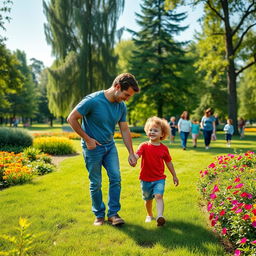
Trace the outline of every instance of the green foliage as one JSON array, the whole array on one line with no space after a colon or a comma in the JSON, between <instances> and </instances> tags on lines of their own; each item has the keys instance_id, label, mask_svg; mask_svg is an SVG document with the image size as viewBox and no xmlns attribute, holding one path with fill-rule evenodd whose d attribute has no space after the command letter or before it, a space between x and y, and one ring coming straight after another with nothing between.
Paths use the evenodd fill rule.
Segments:
<instances>
[{"instance_id":1,"label":"green foliage","mask_svg":"<svg viewBox=\"0 0 256 256\"><path fill-rule=\"evenodd\" d=\"M134 33L133 39L136 47L132 54L131 65L131 71L136 77L139 82L141 90L140 94L135 95L128 107L135 108L137 103L145 103L150 110L157 110L157 115L161 117L169 112L168 106L171 105L176 107L184 104L184 99L189 83L184 79L182 71L186 65L190 64L190 60L185 57L185 53L181 46L185 44L173 41L173 36L187 29L178 24L186 18L185 13L177 13L173 11L166 11L164 8L164 0L159 1L145 0L142 6L142 14L138 15L137 23L140 25L141 29L138 33Z\"/></svg>"},{"instance_id":2,"label":"green foliage","mask_svg":"<svg viewBox=\"0 0 256 256\"><path fill-rule=\"evenodd\" d=\"M49 70L49 77L47 85L49 100L49 107L52 113L59 116L65 116L76 103L85 95L93 91L106 88L111 84L116 72L115 68L117 59L114 53L114 46L116 35L116 26L117 20L124 7L124 0L112 0L104 1L84 0L80 1L76 0L58 1L50 0L52 1L43 1L43 6L47 21L45 25L45 32L48 43L52 46L52 51L56 58L54 65Z\"/></svg>"},{"instance_id":3,"label":"green foliage","mask_svg":"<svg viewBox=\"0 0 256 256\"><path fill-rule=\"evenodd\" d=\"M63 137L43 137L39 138L35 138L33 143L33 147L34 147L45 153L51 154L54 155L62 155L71 154L75 152L72 141L67 138Z\"/></svg>"},{"instance_id":4,"label":"green foliage","mask_svg":"<svg viewBox=\"0 0 256 256\"><path fill-rule=\"evenodd\" d=\"M22 148L28 147L32 145L33 139L32 137L26 130L13 128L9 128L1 127L0 130L0 148L1 150L7 147L24 147Z\"/></svg>"},{"instance_id":5,"label":"green foliage","mask_svg":"<svg viewBox=\"0 0 256 256\"><path fill-rule=\"evenodd\" d=\"M255 202L256 188L255 178L256 170L256 156L253 151L248 153L237 155L231 154L219 156L215 162L211 163L208 167L201 171L201 178L199 184L200 189L204 197L208 201L207 208L210 215L211 225L221 234L228 237L229 241L232 242L234 247L245 255L254 255L256 251L255 245L251 242L256 241L256 206Z\"/></svg>"},{"instance_id":6,"label":"green foliage","mask_svg":"<svg viewBox=\"0 0 256 256\"><path fill-rule=\"evenodd\" d=\"M26 256L30 255L29 251L30 252L33 245L34 241L37 236L34 235L30 233L29 234L27 229L30 225L30 223L26 220L28 219L22 218L20 216L19 223L19 227L17 228L18 234L14 235L16 236L2 235L1 234L0 239L7 241L11 244L12 249L8 248L8 249L4 251L0 251L0 255L13 256Z\"/></svg>"},{"instance_id":7,"label":"green foliage","mask_svg":"<svg viewBox=\"0 0 256 256\"><path fill-rule=\"evenodd\" d=\"M29 161L36 161L38 159L38 155L42 152L38 149L33 147L29 147L25 149L23 153L25 157L29 159Z\"/></svg>"},{"instance_id":8,"label":"green foliage","mask_svg":"<svg viewBox=\"0 0 256 256\"><path fill-rule=\"evenodd\" d=\"M33 171L38 175L44 175L52 172L56 170L55 166L49 163L45 163L44 161L36 161L32 163Z\"/></svg>"}]
</instances>

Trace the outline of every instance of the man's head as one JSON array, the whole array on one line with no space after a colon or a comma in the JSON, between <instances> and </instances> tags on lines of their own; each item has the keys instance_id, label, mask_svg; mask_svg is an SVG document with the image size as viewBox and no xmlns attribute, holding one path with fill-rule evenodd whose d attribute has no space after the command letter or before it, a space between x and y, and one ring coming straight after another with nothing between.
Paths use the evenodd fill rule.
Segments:
<instances>
[{"instance_id":1,"label":"man's head","mask_svg":"<svg viewBox=\"0 0 256 256\"><path fill-rule=\"evenodd\" d=\"M123 74L118 75L113 82L112 87L116 88L115 89L115 95L114 95L116 103L117 102L125 101L127 100L131 97L137 92L139 92L139 89L138 84L135 78L132 74L127 73L123 73Z\"/></svg>"}]
</instances>

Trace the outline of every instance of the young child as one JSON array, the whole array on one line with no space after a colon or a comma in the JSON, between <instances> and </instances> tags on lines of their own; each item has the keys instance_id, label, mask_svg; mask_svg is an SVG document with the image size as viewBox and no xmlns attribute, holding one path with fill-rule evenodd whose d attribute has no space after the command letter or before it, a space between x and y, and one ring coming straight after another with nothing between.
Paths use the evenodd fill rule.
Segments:
<instances>
[{"instance_id":1,"label":"young child","mask_svg":"<svg viewBox=\"0 0 256 256\"><path fill-rule=\"evenodd\" d=\"M197 139L199 135L200 131L200 127L199 122L195 119L193 119L192 124L191 130L193 142L193 147L196 148L197 146Z\"/></svg>"},{"instance_id":2,"label":"young child","mask_svg":"<svg viewBox=\"0 0 256 256\"><path fill-rule=\"evenodd\" d=\"M163 226L165 223L165 218L163 217L164 205L163 198L165 183L166 176L164 173L164 162L172 175L174 184L177 186L179 182L171 160L172 160L168 150L168 147L160 142L165 139L169 136L170 130L169 126L166 120L156 117L152 117L147 120L144 129L149 139L149 141L142 143L135 154L136 158L142 157L141 164L140 178L141 182L141 186L146 209L147 215L145 222L150 222L154 219L152 209L153 197L156 201L157 215L156 222L157 220L157 226Z\"/></svg>"},{"instance_id":3,"label":"young child","mask_svg":"<svg viewBox=\"0 0 256 256\"><path fill-rule=\"evenodd\" d=\"M227 143L227 147L230 147L231 146L231 142L232 136L234 132L234 129L232 123L233 123L232 119L227 119L227 124L225 125L223 130L224 130Z\"/></svg>"},{"instance_id":4,"label":"young child","mask_svg":"<svg viewBox=\"0 0 256 256\"><path fill-rule=\"evenodd\" d=\"M171 143L174 143L175 138L177 129L176 119L175 116L172 116L170 119L169 125L171 130L170 133L170 139Z\"/></svg>"}]
</instances>

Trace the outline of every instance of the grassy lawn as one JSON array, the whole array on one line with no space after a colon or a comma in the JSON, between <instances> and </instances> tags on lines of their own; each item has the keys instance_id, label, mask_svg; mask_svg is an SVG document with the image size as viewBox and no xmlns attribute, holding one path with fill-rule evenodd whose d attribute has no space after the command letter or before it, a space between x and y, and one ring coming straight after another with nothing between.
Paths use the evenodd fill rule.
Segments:
<instances>
[{"instance_id":1,"label":"grassy lawn","mask_svg":"<svg viewBox=\"0 0 256 256\"><path fill-rule=\"evenodd\" d=\"M244 152L248 150L256 151L256 133L247 133L245 139L241 140L237 137L233 138L232 148L226 148L223 133L219 132L216 141L212 143L212 147L208 152L204 149L202 137L199 141L198 148L194 149L190 138L187 151L182 151L178 136L174 145L165 140L165 144L169 146L175 168L180 180L180 186L174 187L170 173L168 173L164 198L165 202L165 215L167 222L163 228L157 228L155 222L149 223L144 223L145 215L144 203L142 199L138 177L139 173L139 164L134 168L130 167L127 162L128 154L121 140L117 140L117 144L121 165L122 181L121 208L120 215L125 219L126 223L122 228L115 228L107 224L98 228L92 225L94 217L91 211L91 202L89 193L87 173L84 167L83 159L81 155L69 158L63 161L56 172L34 179L33 183L20 186L13 187L0 191L0 234L15 234L19 216L27 218L31 224L29 232L35 234L41 234L36 240L32 255L70 256L77 255L146 255L169 255L173 256L202 255L216 256L227 255L218 239L212 231L207 221L207 216L200 206L200 196L196 186L199 175L199 171L213 161L215 156L220 154ZM103 170L103 184L104 200L106 203L108 186L107 177ZM133 140L135 149L146 137ZM80 150L79 141L74 141L76 148ZM0 241L0 249L8 246Z\"/></svg>"}]
</instances>

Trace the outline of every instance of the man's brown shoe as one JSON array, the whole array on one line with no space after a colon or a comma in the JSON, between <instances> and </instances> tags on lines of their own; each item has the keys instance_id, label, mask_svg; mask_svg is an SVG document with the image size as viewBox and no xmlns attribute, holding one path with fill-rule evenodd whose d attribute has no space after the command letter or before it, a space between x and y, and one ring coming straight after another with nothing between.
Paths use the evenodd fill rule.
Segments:
<instances>
[{"instance_id":1,"label":"man's brown shoe","mask_svg":"<svg viewBox=\"0 0 256 256\"><path fill-rule=\"evenodd\" d=\"M158 217L157 220L157 226L163 226L165 223L166 222L164 217L160 216L162 217Z\"/></svg>"},{"instance_id":2,"label":"man's brown shoe","mask_svg":"<svg viewBox=\"0 0 256 256\"><path fill-rule=\"evenodd\" d=\"M105 224L104 223L104 218L103 217L101 218L96 218L93 224L93 225L98 226Z\"/></svg>"},{"instance_id":3,"label":"man's brown shoe","mask_svg":"<svg viewBox=\"0 0 256 256\"><path fill-rule=\"evenodd\" d=\"M113 216L108 218L108 220L112 225L113 226L119 226L124 224L125 223L123 219L117 214L118 215Z\"/></svg>"}]
</instances>

